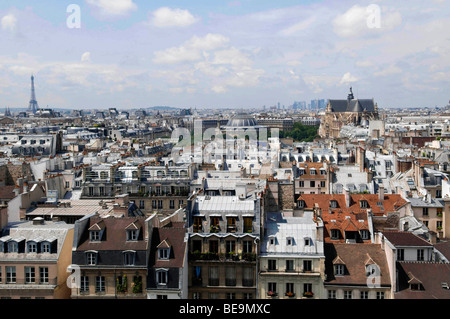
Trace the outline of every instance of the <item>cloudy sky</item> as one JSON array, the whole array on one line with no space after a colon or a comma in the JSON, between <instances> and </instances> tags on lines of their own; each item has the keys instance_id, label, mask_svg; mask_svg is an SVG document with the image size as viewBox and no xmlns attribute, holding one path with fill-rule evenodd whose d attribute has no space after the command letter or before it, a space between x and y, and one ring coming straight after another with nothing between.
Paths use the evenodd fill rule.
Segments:
<instances>
[{"instance_id":1,"label":"cloudy sky","mask_svg":"<svg viewBox=\"0 0 450 319\"><path fill-rule=\"evenodd\" d=\"M30 98L30 75L35 73L37 97L40 107L88 109L113 107L132 108L165 105L177 107L255 107L274 105L279 102L283 105L290 105L295 101L323 98L346 98L350 85L358 98L374 98L380 107L446 106L450 99L450 0L368 1L326 0L321 1L283 0L190 0L166 1L122 0L1 0L0 8L0 112L5 107L26 107Z\"/></svg>"}]
</instances>

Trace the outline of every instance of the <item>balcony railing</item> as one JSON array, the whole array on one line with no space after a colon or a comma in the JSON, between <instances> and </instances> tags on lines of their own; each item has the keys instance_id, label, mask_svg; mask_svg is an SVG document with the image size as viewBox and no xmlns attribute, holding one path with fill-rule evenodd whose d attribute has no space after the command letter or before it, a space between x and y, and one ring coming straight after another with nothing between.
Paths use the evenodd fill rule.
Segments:
<instances>
[{"instance_id":1,"label":"balcony railing","mask_svg":"<svg viewBox=\"0 0 450 319\"><path fill-rule=\"evenodd\" d=\"M4 278L1 280L0 285L22 285L37 286L35 285L42 286L47 286L45 285L53 286L57 285L57 278L50 278L43 282L41 282L39 278L29 279L31 278L6 278L8 277Z\"/></svg>"}]
</instances>

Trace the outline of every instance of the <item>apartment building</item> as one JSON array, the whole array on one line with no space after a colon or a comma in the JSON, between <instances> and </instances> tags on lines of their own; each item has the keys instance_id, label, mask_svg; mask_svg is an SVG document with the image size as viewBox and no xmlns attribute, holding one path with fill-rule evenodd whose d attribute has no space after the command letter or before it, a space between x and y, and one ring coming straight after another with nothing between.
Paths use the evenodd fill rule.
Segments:
<instances>
[{"instance_id":1,"label":"apartment building","mask_svg":"<svg viewBox=\"0 0 450 319\"><path fill-rule=\"evenodd\" d=\"M268 213L265 225L264 237L261 243L259 266L258 291L260 299L304 299L311 298L320 299L324 298L323 282L325 278L325 261L323 235L323 222L314 219L313 212L305 212L299 216L293 216L293 211Z\"/></svg>"},{"instance_id":2,"label":"apartment building","mask_svg":"<svg viewBox=\"0 0 450 319\"><path fill-rule=\"evenodd\" d=\"M0 239L0 299L66 299L70 297L70 291L66 281L69 275L67 268L71 263L71 250L74 232L74 227L63 222L57 222L45 221L41 218L35 218L35 220L10 224L3 229Z\"/></svg>"},{"instance_id":3,"label":"apartment building","mask_svg":"<svg viewBox=\"0 0 450 319\"><path fill-rule=\"evenodd\" d=\"M257 294L256 277L257 279L256 260L258 254L261 224L261 199L255 194L248 194L244 196L208 196L203 195L193 196L188 203L187 212L187 217L189 233L189 298L196 299L255 299Z\"/></svg>"}]
</instances>

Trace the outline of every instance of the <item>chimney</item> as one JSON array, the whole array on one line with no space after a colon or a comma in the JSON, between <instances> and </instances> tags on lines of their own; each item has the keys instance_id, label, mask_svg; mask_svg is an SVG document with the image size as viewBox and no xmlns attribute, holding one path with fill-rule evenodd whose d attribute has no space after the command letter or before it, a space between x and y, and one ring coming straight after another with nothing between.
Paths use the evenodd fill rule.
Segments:
<instances>
[{"instance_id":1,"label":"chimney","mask_svg":"<svg viewBox=\"0 0 450 319\"><path fill-rule=\"evenodd\" d=\"M28 191L28 183L26 182L24 182L23 187L23 193L29 192Z\"/></svg>"},{"instance_id":2,"label":"chimney","mask_svg":"<svg viewBox=\"0 0 450 319\"><path fill-rule=\"evenodd\" d=\"M350 203L351 201L350 192L348 188L346 187L343 188L343 193L345 197L346 206L347 208L350 207L351 203Z\"/></svg>"},{"instance_id":3,"label":"chimney","mask_svg":"<svg viewBox=\"0 0 450 319\"><path fill-rule=\"evenodd\" d=\"M382 186L379 186L379 201L382 202L384 201L384 186L380 185Z\"/></svg>"}]
</instances>

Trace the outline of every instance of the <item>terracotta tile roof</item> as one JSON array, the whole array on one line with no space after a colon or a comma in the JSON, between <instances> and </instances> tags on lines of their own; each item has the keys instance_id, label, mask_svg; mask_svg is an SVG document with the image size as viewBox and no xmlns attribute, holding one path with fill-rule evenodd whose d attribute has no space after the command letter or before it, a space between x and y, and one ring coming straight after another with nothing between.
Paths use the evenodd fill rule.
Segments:
<instances>
[{"instance_id":1,"label":"terracotta tile roof","mask_svg":"<svg viewBox=\"0 0 450 319\"><path fill-rule=\"evenodd\" d=\"M398 194L387 194L385 195L381 205L379 205L379 194L350 194L351 199L349 207L347 207L344 194L303 194L298 197L298 200L305 200L305 208L313 208L316 202L323 211L327 211L330 209L336 211L360 213L361 212L366 212L369 207L374 215L384 215L390 212L396 211L408 202ZM367 200L367 208L360 208L360 200ZM331 199L337 201L337 208L330 208L330 203Z\"/></svg>"},{"instance_id":2,"label":"terracotta tile roof","mask_svg":"<svg viewBox=\"0 0 450 319\"><path fill-rule=\"evenodd\" d=\"M380 269L380 285L387 287L391 285L388 266L385 254L380 245L376 244L369 244L365 245L355 244L337 244L325 243L325 270L326 276L325 285L356 285L367 286L366 264L368 260L376 264ZM341 276L335 276L333 264L337 257L345 264L345 275Z\"/></svg>"},{"instance_id":3,"label":"terracotta tile roof","mask_svg":"<svg viewBox=\"0 0 450 319\"><path fill-rule=\"evenodd\" d=\"M442 288L445 283L450 286L450 264L446 263L416 262L397 262L399 291L394 294L394 299L450 299L450 289ZM424 290L411 290L409 284L421 284Z\"/></svg>"},{"instance_id":4,"label":"terracotta tile roof","mask_svg":"<svg viewBox=\"0 0 450 319\"><path fill-rule=\"evenodd\" d=\"M429 247L433 246L433 245L424 239L410 232L402 231L383 231L382 233L386 238L390 242L395 246L424 246Z\"/></svg>"}]
</instances>

